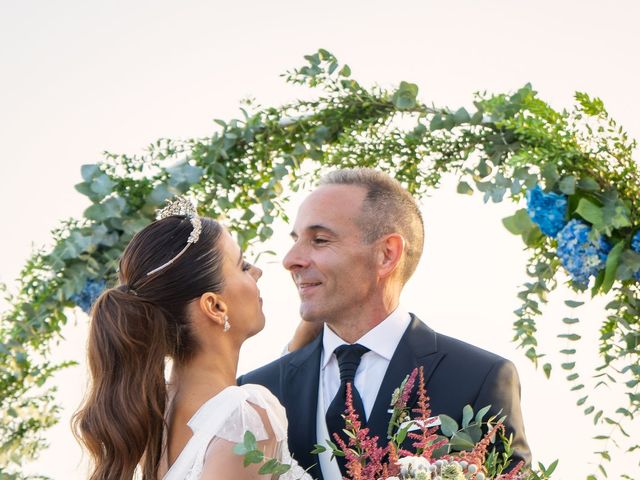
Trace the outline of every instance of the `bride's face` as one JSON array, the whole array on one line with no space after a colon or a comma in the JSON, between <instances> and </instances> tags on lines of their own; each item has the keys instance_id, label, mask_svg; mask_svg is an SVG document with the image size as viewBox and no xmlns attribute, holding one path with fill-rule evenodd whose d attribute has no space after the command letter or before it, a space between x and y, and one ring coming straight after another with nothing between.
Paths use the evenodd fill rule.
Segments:
<instances>
[{"instance_id":1,"label":"bride's face","mask_svg":"<svg viewBox=\"0 0 640 480\"><path fill-rule=\"evenodd\" d=\"M224 288L220 295L227 305L229 321L232 330L238 333L244 333L247 337L256 334L264 328L265 318L262 309L262 299L256 282L262 276L262 271L257 267L249 263L244 259L241 249L226 230L221 239L224 262L222 271L224 280Z\"/></svg>"}]
</instances>

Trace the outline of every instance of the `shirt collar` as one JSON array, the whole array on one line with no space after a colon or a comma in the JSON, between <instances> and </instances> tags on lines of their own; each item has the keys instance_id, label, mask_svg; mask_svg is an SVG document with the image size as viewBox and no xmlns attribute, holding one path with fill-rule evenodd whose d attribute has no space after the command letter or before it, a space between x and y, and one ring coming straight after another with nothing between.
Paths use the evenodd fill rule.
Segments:
<instances>
[{"instance_id":1,"label":"shirt collar","mask_svg":"<svg viewBox=\"0 0 640 480\"><path fill-rule=\"evenodd\" d=\"M408 311L399 306L383 321L359 339L356 343L365 346L371 351L390 361L400 340L411 320L411 317ZM347 343L329 328L325 322L323 333L323 355L322 370L326 367L332 356L333 351L339 346Z\"/></svg>"}]
</instances>

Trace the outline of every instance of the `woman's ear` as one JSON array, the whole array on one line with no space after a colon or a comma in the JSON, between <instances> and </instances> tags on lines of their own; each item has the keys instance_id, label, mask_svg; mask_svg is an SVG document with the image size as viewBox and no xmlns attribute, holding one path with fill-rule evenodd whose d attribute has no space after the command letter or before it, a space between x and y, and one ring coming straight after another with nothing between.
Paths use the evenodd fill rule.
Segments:
<instances>
[{"instance_id":1,"label":"woman's ear","mask_svg":"<svg viewBox=\"0 0 640 480\"><path fill-rule=\"evenodd\" d=\"M227 312L227 306L220 295L210 292L206 292L199 298L198 304L202 313L210 320L224 327L225 319Z\"/></svg>"}]
</instances>

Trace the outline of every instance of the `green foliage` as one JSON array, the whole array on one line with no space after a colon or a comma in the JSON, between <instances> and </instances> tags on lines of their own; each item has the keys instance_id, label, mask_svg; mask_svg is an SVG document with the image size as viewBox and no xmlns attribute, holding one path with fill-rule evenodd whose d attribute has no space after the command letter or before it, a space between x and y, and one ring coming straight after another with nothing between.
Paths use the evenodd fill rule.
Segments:
<instances>
[{"instance_id":1,"label":"green foliage","mask_svg":"<svg viewBox=\"0 0 640 480\"><path fill-rule=\"evenodd\" d=\"M605 441L625 433L624 426L639 413L640 355L640 288L633 275L640 270L640 255L630 249L629 236L640 227L640 173L632 155L636 145L607 113L601 100L577 92L575 109L559 112L540 99L529 84L512 94L476 95L473 110L427 106L418 99L418 85L402 81L397 89L366 88L353 78L350 68L325 49L305 57L306 64L283 75L287 82L318 90L317 98L274 107L259 107L248 102L239 119L216 120L217 130L210 136L179 141L162 139L149 146L144 155L132 156L106 153L102 162L82 166L76 190L91 201L82 219L64 221L53 234L54 245L50 250L35 252L22 271L0 326L0 475L12 475L43 447L42 432L58 420L50 378L68 364L48 361L49 345L59 339L74 298L90 279L104 279L112 286L117 280L117 263L121 252L134 233L153 220L155 210L173 195L187 193L198 201L200 214L213 217L226 216L243 249L251 248L271 236L274 218L284 218L285 191L306 188L324 171L337 167L360 166L375 167L396 177L411 192L419 197L439 186L444 175L456 175L460 194L481 193L485 202L510 200L519 205L526 191L538 184L569 196L569 215L587 220L615 246L592 292L612 294L600 332L601 367L595 373L600 386L615 382L627 385L627 397L617 413L604 412L581 397L579 406L595 419L593 424L610 428ZM539 349L536 324L549 295L562 277L554 239L544 236L522 209L502 222L509 231L521 236L531 255L525 269L529 278L517 295L521 305L515 312L514 341L537 366L545 355ZM572 330L561 337L572 346L581 338ZM569 367L570 389L585 383L575 377ZM545 361L543 371L549 377L553 364ZM571 356L574 348L563 348L564 355ZM579 324L564 322L569 330ZM634 440L630 452L640 449ZM564 368L576 362L566 360Z\"/></svg>"}]
</instances>

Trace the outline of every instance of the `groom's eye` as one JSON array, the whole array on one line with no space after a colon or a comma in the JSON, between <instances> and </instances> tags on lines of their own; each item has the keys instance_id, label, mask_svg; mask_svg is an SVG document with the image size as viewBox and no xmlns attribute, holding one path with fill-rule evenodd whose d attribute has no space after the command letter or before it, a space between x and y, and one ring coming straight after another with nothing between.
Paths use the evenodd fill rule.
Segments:
<instances>
[{"instance_id":1,"label":"groom's eye","mask_svg":"<svg viewBox=\"0 0 640 480\"><path fill-rule=\"evenodd\" d=\"M323 244L328 242L328 239L319 237L317 237L313 239L313 242L317 244Z\"/></svg>"}]
</instances>

